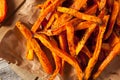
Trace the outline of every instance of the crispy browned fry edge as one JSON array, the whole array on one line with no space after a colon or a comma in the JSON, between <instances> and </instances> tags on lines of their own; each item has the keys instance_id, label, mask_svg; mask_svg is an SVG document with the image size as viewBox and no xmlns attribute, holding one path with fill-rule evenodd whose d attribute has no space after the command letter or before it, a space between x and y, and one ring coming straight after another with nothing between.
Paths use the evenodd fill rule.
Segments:
<instances>
[{"instance_id":1,"label":"crispy browned fry edge","mask_svg":"<svg viewBox=\"0 0 120 80\"><path fill-rule=\"evenodd\" d=\"M57 7L57 11L69 14L83 20L86 20L96 22L100 24L102 23L101 19L98 17L90 15L83 13L80 12L76 10L71 8L61 7Z\"/></svg>"},{"instance_id":2,"label":"crispy browned fry edge","mask_svg":"<svg viewBox=\"0 0 120 80\"><path fill-rule=\"evenodd\" d=\"M71 56L67 53L64 51L60 49L56 46L55 45L55 44L50 41L46 36L42 34L37 34L37 33L33 36L39 39L44 45L52 51L56 53L57 57L58 56L70 64L76 69L78 78L80 79L78 80L82 80L83 75L82 70L78 64L78 63L75 58Z\"/></svg>"},{"instance_id":3,"label":"crispy browned fry edge","mask_svg":"<svg viewBox=\"0 0 120 80\"><path fill-rule=\"evenodd\" d=\"M35 53L37 56L42 66L44 71L49 74L52 73L52 66L49 61L47 57L40 47L37 41L33 38L32 39L32 34L29 29L26 29L28 28L24 26L21 22L17 22L16 25L17 27L21 32L26 39L30 41L30 44L35 52ZM48 65L49 65L49 66L48 67Z\"/></svg>"},{"instance_id":4,"label":"crispy browned fry edge","mask_svg":"<svg viewBox=\"0 0 120 80\"><path fill-rule=\"evenodd\" d=\"M101 48L103 36L106 29L107 24L109 17L110 16L105 16L103 20L104 20L105 23L103 25L99 26L99 33L98 33L96 45L92 58L90 58L90 59L87 66L85 70L84 80L88 80L95 65L98 59L98 58Z\"/></svg>"},{"instance_id":5,"label":"crispy browned fry edge","mask_svg":"<svg viewBox=\"0 0 120 80\"><path fill-rule=\"evenodd\" d=\"M94 75L93 77L95 80L106 67L113 59L114 58L119 54L120 50L120 42L118 42L113 48L110 52L109 54L99 67L97 71Z\"/></svg>"},{"instance_id":6,"label":"crispy browned fry edge","mask_svg":"<svg viewBox=\"0 0 120 80\"><path fill-rule=\"evenodd\" d=\"M81 50L90 36L92 32L93 32L96 27L97 24L95 23L91 24L90 26L85 33L82 38L78 43L76 47L76 55L78 55Z\"/></svg>"},{"instance_id":7,"label":"crispy browned fry edge","mask_svg":"<svg viewBox=\"0 0 120 80\"><path fill-rule=\"evenodd\" d=\"M50 12L54 11L59 4L61 4L61 2L65 1L63 0L56 0L46 8L41 12L38 18L32 27L31 31L32 29L32 32L36 32L36 31L39 27L41 23L48 14Z\"/></svg>"},{"instance_id":8,"label":"crispy browned fry edge","mask_svg":"<svg viewBox=\"0 0 120 80\"><path fill-rule=\"evenodd\" d=\"M115 22L119 11L119 5L118 1L114 1L113 8L111 16L108 27L107 31L104 37L105 40L108 39L111 34L112 33Z\"/></svg>"},{"instance_id":9,"label":"crispy browned fry edge","mask_svg":"<svg viewBox=\"0 0 120 80\"><path fill-rule=\"evenodd\" d=\"M77 55L75 54L75 50L74 37L74 26L71 24L70 24L66 25L67 40L70 54L73 56Z\"/></svg>"}]
</instances>

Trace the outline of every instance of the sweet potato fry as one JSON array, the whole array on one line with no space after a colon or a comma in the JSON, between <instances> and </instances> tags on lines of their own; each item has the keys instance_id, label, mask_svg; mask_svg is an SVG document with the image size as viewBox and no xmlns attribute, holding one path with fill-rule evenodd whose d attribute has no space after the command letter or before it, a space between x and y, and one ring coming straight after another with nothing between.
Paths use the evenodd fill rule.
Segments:
<instances>
[{"instance_id":1,"label":"sweet potato fry","mask_svg":"<svg viewBox=\"0 0 120 80\"><path fill-rule=\"evenodd\" d=\"M64 51L67 51L67 43L66 45L67 41L67 40L65 32L64 32L59 35L58 36L60 48ZM64 65L65 61L63 59L62 61L62 66L60 72L60 74L63 74Z\"/></svg>"},{"instance_id":2,"label":"sweet potato fry","mask_svg":"<svg viewBox=\"0 0 120 80\"><path fill-rule=\"evenodd\" d=\"M55 54L57 53L52 52L53 57L55 62L56 67L53 74L52 75L49 80L54 80L54 79L59 72L61 68L61 59ZM57 42L53 39L51 37L51 41L57 46L58 46Z\"/></svg>"},{"instance_id":3,"label":"sweet potato fry","mask_svg":"<svg viewBox=\"0 0 120 80\"><path fill-rule=\"evenodd\" d=\"M7 11L7 5L6 0L0 0L0 23L5 19Z\"/></svg>"},{"instance_id":4,"label":"sweet potato fry","mask_svg":"<svg viewBox=\"0 0 120 80\"><path fill-rule=\"evenodd\" d=\"M100 10L101 10L105 7L106 3L107 0L100 0L100 2L98 2L99 11Z\"/></svg>"},{"instance_id":5,"label":"sweet potato fry","mask_svg":"<svg viewBox=\"0 0 120 80\"><path fill-rule=\"evenodd\" d=\"M104 19L105 24L104 24L100 26L99 27L99 33L98 33L96 45L92 58L90 58L90 59L87 66L85 70L84 80L88 80L93 69L98 59L98 58L101 48L103 36L106 29L107 24L109 17L110 16L105 16Z\"/></svg>"},{"instance_id":6,"label":"sweet potato fry","mask_svg":"<svg viewBox=\"0 0 120 80\"><path fill-rule=\"evenodd\" d=\"M111 16L108 27L107 31L104 37L105 40L108 39L111 34L112 33L115 22L119 11L119 5L118 1L114 1L113 8Z\"/></svg>"},{"instance_id":7,"label":"sweet potato fry","mask_svg":"<svg viewBox=\"0 0 120 80\"><path fill-rule=\"evenodd\" d=\"M67 37L68 45L70 54L73 56L77 55L75 54L75 50L74 37L74 28L72 24L68 24L67 26L66 24Z\"/></svg>"},{"instance_id":8,"label":"sweet potato fry","mask_svg":"<svg viewBox=\"0 0 120 80\"><path fill-rule=\"evenodd\" d=\"M28 40L32 38L32 35L31 31L27 28L26 27L26 26L22 24L22 23L18 21L17 23L16 21L16 26L20 31L24 37Z\"/></svg>"},{"instance_id":9,"label":"sweet potato fry","mask_svg":"<svg viewBox=\"0 0 120 80\"><path fill-rule=\"evenodd\" d=\"M45 2L44 3L42 7L42 11L46 8L52 3L56 0L48 0Z\"/></svg>"},{"instance_id":10,"label":"sweet potato fry","mask_svg":"<svg viewBox=\"0 0 120 80\"><path fill-rule=\"evenodd\" d=\"M93 77L95 80L106 67L110 62L110 61L114 60L112 59L116 57L114 56L117 56L119 54L120 50L120 42L118 42L113 48L110 52L106 59L105 59L99 67L97 71L94 75Z\"/></svg>"},{"instance_id":11,"label":"sweet potato fry","mask_svg":"<svg viewBox=\"0 0 120 80\"><path fill-rule=\"evenodd\" d=\"M62 33L58 36L60 48L65 51L67 51L67 43L66 45L67 41L67 40L65 32Z\"/></svg>"},{"instance_id":12,"label":"sweet potato fry","mask_svg":"<svg viewBox=\"0 0 120 80\"><path fill-rule=\"evenodd\" d=\"M26 57L28 60L33 60L34 54L32 47L30 44L29 39L27 42L27 47L28 51Z\"/></svg>"},{"instance_id":13,"label":"sweet potato fry","mask_svg":"<svg viewBox=\"0 0 120 80\"><path fill-rule=\"evenodd\" d=\"M38 43L32 36L32 34L30 30L26 28L23 24L20 23L22 22L17 22L16 25L17 27L21 32L26 39L30 41L30 46L31 44L32 48L37 56L42 66L44 71L49 74L52 73L52 67L47 57L43 51L42 50ZM49 68L48 66L49 64Z\"/></svg>"},{"instance_id":14,"label":"sweet potato fry","mask_svg":"<svg viewBox=\"0 0 120 80\"><path fill-rule=\"evenodd\" d=\"M94 22L88 21L83 21L85 22L81 22L76 26L75 27L75 31L80 30L86 29L90 27L90 25Z\"/></svg>"},{"instance_id":15,"label":"sweet potato fry","mask_svg":"<svg viewBox=\"0 0 120 80\"><path fill-rule=\"evenodd\" d=\"M42 11L42 14L41 12L38 18L32 27L31 31L32 29L32 32L36 32L36 31L39 27L41 23L48 14L50 12L54 11L56 9L56 5L57 6L62 2L65 0L56 0L51 4L47 7L47 8Z\"/></svg>"},{"instance_id":16,"label":"sweet potato fry","mask_svg":"<svg viewBox=\"0 0 120 80\"><path fill-rule=\"evenodd\" d=\"M80 19L91 21L96 22L100 24L102 23L101 19L95 16L90 15L83 13L80 12L74 9L70 8L63 7L59 7L58 6L57 11L69 14L76 17Z\"/></svg>"},{"instance_id":17,"label":"sweet potato fry","mask_svg":"<svg viewBox=\"0 0 120 80\"><path fill-rule=\"evenodd\" d=\"M90 36L92 32L93 32L96 27L97 24L95 23L91 24L90 26L85 33L82 38L78 43L76 47L76 55L78 55L81 50Z\"/></svg>"},{"instance_id":18,"label":"sweet potato fry","mask_svg":"<svg viewBox=\"0 0 120 80\"><path fill-rule=\"evenodd\" d=\"M55 44L50 41L46 36L42 34L37 34L37 33L33 36L39 39L44 45L52 51L56 53L57 57L58 56L70 64L76 69L79 80L82 80L83 75L82 71L75 58L71 56L67 53L65 51L61 50L56 46L55 45Z\"/></svg>"}]
</instances>

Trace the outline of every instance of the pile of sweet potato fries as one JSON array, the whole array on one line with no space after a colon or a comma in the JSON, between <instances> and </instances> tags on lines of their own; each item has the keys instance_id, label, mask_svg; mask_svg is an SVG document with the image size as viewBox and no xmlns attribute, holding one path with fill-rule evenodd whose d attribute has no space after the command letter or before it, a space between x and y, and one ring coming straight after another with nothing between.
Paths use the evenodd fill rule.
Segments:
<instances>
[{"instance_id":1,"label":"pile of sweet potato fries","mask_svg":"<svg viewBox=\"0 0 120 80\"><path fill-rule=\"evenodd\" d=\"M17 22L16 25L18 29L19 29L26 39L27 41L26 48L27 46L28 52L26 58L29 60L33 60L35 54L37 56L42 66L44 71L49 74L52 74L49 80L53 80L58 73L62 74L62 71L64 68L65 61L66 62L74 67L73 68L77 71L76 72L78 79L79 80L89 80L96 79L107 66L113 59L115 57L119 54L120 50L120 41L118 33L116 33L116 30L119 30L120 26L120 0L48 0L41 4L36 7L40 9L40 13L36 21L33 25L30 30L23 24L21 22ZM49 49L53 57L56 68L54 70L45 52L41 47L43 45L48 49ZM40 40L38 43L38 39Z\"/></svg>"}]
</instances>

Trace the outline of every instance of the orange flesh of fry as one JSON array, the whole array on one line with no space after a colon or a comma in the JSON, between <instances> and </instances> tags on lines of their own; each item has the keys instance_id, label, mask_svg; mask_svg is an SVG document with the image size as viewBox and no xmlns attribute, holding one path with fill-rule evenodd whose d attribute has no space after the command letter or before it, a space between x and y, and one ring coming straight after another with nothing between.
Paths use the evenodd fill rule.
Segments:
<instances>
[{"instance_id":1,"label":"orange flesh of fry","mask_svg":"<svg viewBox=\"0 0 120 80\"><path fill-rule=\"evenodd\" d=\"M76 47L76 54L77 56L85 44L91 34L94 30L96 26L96 23L91 24L90 26L85 33L82 38L78 43Z\"/></svg>"},{"instance_id":2,"label":"orange flesh of fry","mask_svg":"<svg viewBox=\"0 0 120 80\"><path fill-rule=\"evenodd\" d=\"M110 62L111 61L112 61L114 57L118 55L120 51L120 42L118 43L114 46L112 50L106 58L99 67L97 71L94 75L93 77L95 80L106 67Z\"/></svg>"},{"instance_id":3,"label":"orange flesh of fry","mask_svg":"<svg viewBox=\"0 0 120 80\"><path fill-rule=\"evenodd\" d=\"M58 47L53 44L52 43L49 39L46 39L46 36L41 34L35 34L34 37L38 38L42 43L52 51L56 53L57 57L58 56L70 64L76 69L79 80L82 80L83 75L82 71L75 58L71 56L67 53L64 51L59 49Z\"/></svg>"},{"instance_id":4,"label":"orange flesh of fry","mask_svg":"<svg viewBox=\"0 0 120 80\"><path fill-rule=\"evenodd\" d=\"M85 21L80 23L75 27L75 31L80 30L82 30L90 27L90 25L94 22L89 21Z\"/></svg>"},{"instance_id":5,"label":"orange flesh of fry","mask_svg":"<svg viewBox=\"0 0 120 80\"><path fill-rule=\"evenodd\" d=\"M106 29L107 21L108 23L109 16L105 16L104 18L105 22L104 20L105 24L101 25L99 28L99 32L97 38L96 47L93 54L92 58L90 58L90 59L87 66L85 70L84 80L88 80L93 69L98 59L98 58L101 48L103 36Z\"/></svg>"},{"instance_id":6,"label":"orange flesh of fry","mask_svg":"<svg viewBox=\"0 0 120 80\"><path fill-rule=\"evenodd\" d=\"M102 23L101 19L95 16L90 15L82 13L74 9L70 8L63 7L59 7L58 6L57 11L69 14L76 17L80 19L91 21L101 24Z\"/></svg>"},{"instance_id":7,"label":"orange flesh of fry","mask_svg":"<svg viewBox=\"0 0 120 80\"><path fill-rule=\"evenodd\" d=\"M48 13L54 11L57 5L58 6L60 4L61 0L55 0L52 4L49 5L46 9L42 11L42 14L41 12L38 18L32 27L31 31L32 29L32 32L36 32L36 31L39 27L41 23L47 15ZM63 1L65 0L62 0Z\"/></svg>"},{"instance_id":8,"label":"orange flesh of fry","mask_svg":"<svg viewBox=\"0 0 120 80\"><path fill-rule=\"evenodd\" d=\"M75 50L74 37L74 28L72 24L67 24L69 25L66 25L67 34L67 38L69 50L71 55L74 56L75 56Z\"/></svg>"},{"instance_id":9,"label":"orange flesh of fry","mask_svg":"<svg viewBox=\"0 0 120 80\"><path fill-rule=\"evenodd\" d=\"M98 4L99 8L99 10L101 10L105 7L106 3L107 0L100 0L100 3Z\"/></svg>"},{"instance_id":10,"label":"orange flesh of fry","mask_svg":"<svg viewBox=\"0 0 120 80\"><path fill-rule=\"evenodd\" d=\"M28 55L27 53L26 57L28 60L33 60L33 50L29 50Z\"/></svg>"},{"instance_id":11,"label":"orange flesh of fry","mask_svg":"<svg viewBox=\"0 0 120 80\"><path fill-rule=\"evenodd\" d=\"M33 38L32 39L32 35L30 31L31 30L29 30L22 24L20 23L22 22L17 22L16 25L18 29L19 29L26 39L30 41L30 44L35 52L35 53L37 56L42 66L44 71L49 74L52 73L52 67L47 57L40 47L37 41ZM49 64L49 68L48 66Z\"/></svg>"},{"instance_id":12,"label":"orange flesh of fry","mask_svg":"<svg viewBox=\"0 0 120 80\"><path fill-rule=\"evenodd\" d=\"M113 8L111 16L109 23L108 29L106 30L108 30L105 35L104 38L105 40L108 39L111 34L112 33L115 22L119 11L119 3L116 1L114 1Z\"/></svg>"},{"instance_id":13,"label":"orange flesh of fry","mask_svg":"<svg viewBox=\"0 0 120 80\"><path fill-rule=\"evenodd\" d=\"M59 38L60 48L65 51L67 51L67 43L66 45L67 41L66 36L65 37L65 32L61 33L58 37Z\"/></svg>"},{"instance_id":14,"label":"orange flesh of fry","mask_svg":"<svg viewBox=\"0 0 120 80\"><path fill-rule=\"evenodd\" d=\"M6 16L7 8L6 0L0 0L0 23L4 20Z\"/></svg>"},{"instance_id":15,"label":"orange flesh of fry","mask_svg":"<svg viewBox=\"0 0 120 80\"><path fill-rule=\"evenodd\" d=\"M27 46L28 52L26 56L27 59L29 60L33 60L33 54L34 56L32 46L30 44L29 39L27 42Z\"/></svg>"}]
</instances>

